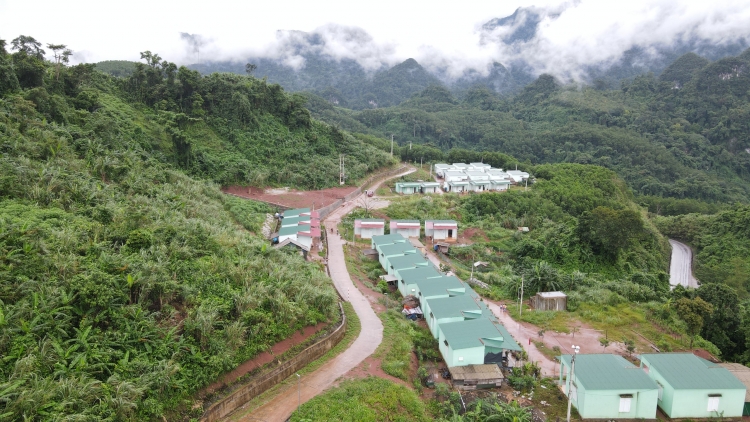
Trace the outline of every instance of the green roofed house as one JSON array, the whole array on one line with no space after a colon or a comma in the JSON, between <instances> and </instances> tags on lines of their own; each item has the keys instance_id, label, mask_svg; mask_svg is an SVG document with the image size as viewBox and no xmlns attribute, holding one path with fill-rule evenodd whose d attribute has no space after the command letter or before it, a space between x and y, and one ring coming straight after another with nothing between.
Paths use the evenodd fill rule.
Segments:
<instances>
[{"instance_id":1,"label":"green roofed house","mask_svg":"<svg viewBox=\"0 0 750 422\"><path fill-rule=\"evenodd\" d=\"M407 254L409 255L395 256L390 257L386 260L387 266L386 270L388 274L397 276L396 271L409 268L433 266L420 254Z\"/></svg>"},{"instance_id":2,"label":"green roofed house","mask_svg":"<svg viewBox=\"0 0 750 422\"><path fill-rule=\"evenodd\" d=\"M746 386L725 368L690 353L663 353L661 354L645 354L641 356L641 366L645 374L657 383L659 390L658 405L666 415L673 418L742 417L746 391Z\"/></svg>"},{"instance_id":3,"label":"green roofed house","mask_svg":"<svg viewBox=\"0 0 750 422\"><path fill-rule=\"evenodd\" d=\"M394 257L408 255L414 255L418 254L416 249L409 241L404 243L389 244L381 246L379 245L377 249L379 261L383 269L388 270L388 259Z\"/></svg>"},{"instance_id":4,"label":"green roofed house","mask_svg":"<svg viewBox=\"0 0 750 422\"><path fill-rule=\"evenodd\" d=\"M474 297L467 295L451 296L453 297L434 298L426 299L421 301L423 313L426 321L431 332L436 339L440 337L438 325L443 323L477 319L483 316L485 307L484 308L478 304Z\"/></svg>"},{"instance_id":5,"label":"green roofed house","mask_svg":"<svg viewBox=\"0 0 750 422\"><path fill-rule=\"evenodd\" d=\"M643 371L619 355L609 354L578 354L575 359L575 373L571 378L571 355L562 355L559 381L564 393L569 397L583 419L656 419L658 390L655 382Z\"/></svg>"},{"instance_id":6,"label":"green roofed house","mask_svg":"<svg viewBox=\"0 0 750 422\"><path fill-rule=\"evenodd\" d=\"M486 318L443 323L438 325L439 329L439 348L448 367L497 363L502 363L502 351L521 351L520 347L501 324L493 322Z\"/></svg>"},{"instance_id":7,"label":"green roofed house","mask_svg":"<svg viewBox=\"0 0 750 422\"><path fill-rule=\"evenodd\" d=\"M408 241L407 238L399 234L393 233L386 235L376 235L372 237L371 242L371 248L379 251L379 246L389 245L396 243L405 243Z\"/></svg>"},{"instance_id":8,"label":"green roofed house","mask_svg":"<svg viewBox=\"0 0 750 422\"><path fill-rule=\"evenodd\" d=\"M425 299L440 298L463 295L468 291L472 291L472 289L455 276L440 276L442 277L418 280L412 283L416 286L415 294L422 303L423 311L426 305Z\"/></svg>"},{"instance_id":9,"label":"green roofed house","mask_svg":"<svg viewBox=\"0 0 750 422\"><path fill-rule=\"evenodd\" d=\"M404 194L408 195L420 192L421 184L420 182L397 182L395 185L395 192L400 194Z\"/></svg>"},{"instance_id":10,"label":"green roofed house","mask_svg":"<svg viewBox=\"0 0 750 422\"><path fill-rule=\"evenodd\" d=\"M399 290L404 297L410 294L416 295L416 282L425 279L439 278L444 276L433 265L429 265L425 267L421 267L402 269L395 271L394 275L396 276Z\"/></svg>"}]
</instances>

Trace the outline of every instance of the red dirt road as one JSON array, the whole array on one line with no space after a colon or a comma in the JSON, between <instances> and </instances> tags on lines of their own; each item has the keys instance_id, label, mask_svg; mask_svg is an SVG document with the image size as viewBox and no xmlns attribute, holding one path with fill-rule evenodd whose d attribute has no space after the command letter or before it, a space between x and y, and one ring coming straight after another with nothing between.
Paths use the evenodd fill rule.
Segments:
<instances>
[{"instance_id":1,"label":"red dirt road","mask_svg":"<svg viewBox=\"0 0 750 422\"><path fill-rule=\"evenodd\" d=\"M264 189L253 187L230 186L222 189L223 192L246 198L265 202L269 202L293 208L321 208L343 198L357 188L350 186L311 191L303 191L279 189Z\"/></svg>"}]
</instances>

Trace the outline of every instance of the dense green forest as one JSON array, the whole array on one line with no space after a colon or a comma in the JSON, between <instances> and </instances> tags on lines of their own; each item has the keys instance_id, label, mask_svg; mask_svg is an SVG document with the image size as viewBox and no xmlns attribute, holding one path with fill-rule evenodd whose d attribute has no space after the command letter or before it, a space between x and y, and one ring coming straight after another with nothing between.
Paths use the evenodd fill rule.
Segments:
<instances>
[{"instance_id":1,"label":"dense green forest","mask_svg":"<svg viewBox=\"0 0 750 422\"><path fill-rule=\"evenodd\" d=\"M602 90L587 86L564 86L551 76L542 75L513 98L502 98L484 87L473 88L459 101L444 87L431 86L396 107L354 111L334 106L309 94L309 107L315 116L352 130L387 137L393 134L398 145L420 144L428 147L426 155L435 149L445 151L456 148L501 152L531 163L571 162L600 165L615 170L637 194L658 197L689 198L712 202L748 201L750 197L750 104L750 50L740 55L711 62L690 53L676 60L658 77L648 73L624 82L619 90Z\"/></svg>"},{"instance_id":2,"label":"dense green forest","mask_svg":"<svg viewBox=\"0 0 750 422\"><path fill-rule=\"evenodd\" d=\"M296 254L271 248L258 234L269 207L221 194L220 183L287 183L303 187L324 187L338 182L336 161L338 154L347 154L355 179L392 160L385 153L311 117L299 95L287 94L278 86L246 76L216 74L207 78L144 51L145 64L136 64L130 77L115 78L95 70L94 64L66 65L71 51L60 45L45 46L56 59L47 61L43 45L32 37L20 36L8 44L0 39L0 357L0 420L138 420L175 419L174 409L190 409L192 394L222 374L304 326L338 318L337 297L325 273Z\"/></svg>"}]
</instances>

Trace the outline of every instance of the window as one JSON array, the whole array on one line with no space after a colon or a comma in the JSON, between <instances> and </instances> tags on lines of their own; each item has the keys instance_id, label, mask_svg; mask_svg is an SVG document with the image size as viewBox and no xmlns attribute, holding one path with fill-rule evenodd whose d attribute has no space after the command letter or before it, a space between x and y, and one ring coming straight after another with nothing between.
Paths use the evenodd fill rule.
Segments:
<instances>
[{"instance_id":1,"label":"window","mask_svg":"<svg viewBox=\"0 0 750 422\"><path fill-rule=\"evenodd\" d=\"M630 412L631 406L632 395L620 395L619 410L620 413L626 413Z\"/></svg>"},{"instance_id":2,"label":"window","mask_svg":"<svg viewBox=\"0 0 750 422\"><path fill-rule=\"evenodd\" d=\"M721 395L709 395L708 400L708 402L707 411L712 412L718 412L719 410L719 404Z\"/></svg>"}]
</instances>

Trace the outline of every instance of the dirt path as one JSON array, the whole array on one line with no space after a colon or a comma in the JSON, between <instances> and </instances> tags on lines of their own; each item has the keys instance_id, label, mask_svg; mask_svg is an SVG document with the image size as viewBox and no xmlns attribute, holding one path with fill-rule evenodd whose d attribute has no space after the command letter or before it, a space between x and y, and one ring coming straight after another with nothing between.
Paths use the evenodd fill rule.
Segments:
<instances>
[{"instance_id":1,"label":"dirt path","mask_svg":"<svg viewBox=\"0 0 750 422\"><path fill-rule=\"evenodd\" d=\"M286 421L297 408L299 402L304 403L333 385L337 379L354 368L371 355L382 341L383 329L382 323L372 308L369 300L354 285L347 271L343 247L347 243L340 236L328 234L328 262L330 275L336 288L341 296L351 303L360 320L361 330L359 337L353 342L349 348L313 372L301 377L298 391L297 384L290 384L262 406L250 412L237 411L229 420L248 421ZM348 202L330 214L324 222L326 227L334 227L340 222L341 218L353 210L364 196L364 194ZM391 177L397 177L416 171L412 170ZM375 190L382 181L370 189Z\"/></svg>"},{"instance_id":2,"label":"dirt path","mask_svg":"<svg viewBox=\"0 0 750 422\"><path fill-rule=\"evenodd\" d=\"M670 266L670 285L673 289L676 285L681 285L686 288L698 288L698 282L693 275L692 270L692 251L689 246L669 238L669 242L672 247L671 261Z\"/></svg>"}]
</instances>

